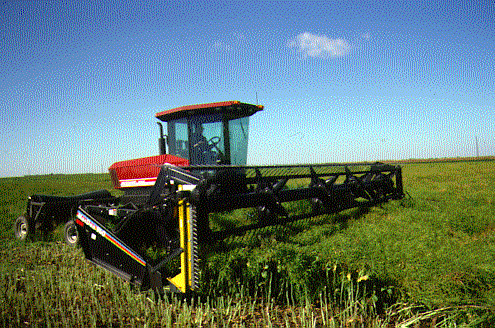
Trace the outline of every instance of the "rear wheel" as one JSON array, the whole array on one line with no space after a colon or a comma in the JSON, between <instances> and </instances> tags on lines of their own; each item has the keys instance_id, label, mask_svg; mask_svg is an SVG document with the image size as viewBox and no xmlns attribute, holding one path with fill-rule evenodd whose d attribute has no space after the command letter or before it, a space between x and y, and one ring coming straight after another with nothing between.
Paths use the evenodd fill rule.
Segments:
<instances>
[{"instance_id":1,"label":"rear wheel","mask_svg":"<svg viewBox=\"0 0 495 328\"><path fill-rule=\"evenodd\" d=\"M14 230L15 236L17 239L22 240L26 239L26 238L31 231L29 230L31 229L29 225L28 219L24 216L19 216L15 222L14 226Z\"/></svg>"},{"instance_id":2,"label":"rear wheel","mask_svg":"<svg viewBox=\"0 0 495 328\"><path fill-rule=\"evenodd\" d=\"M70 220L69 222L68 220L64 227L64 239L66 243L70 246L74 247L77 245L78 241L78 234L76 226L74 221Z\"/></svg>"}]
</instances>

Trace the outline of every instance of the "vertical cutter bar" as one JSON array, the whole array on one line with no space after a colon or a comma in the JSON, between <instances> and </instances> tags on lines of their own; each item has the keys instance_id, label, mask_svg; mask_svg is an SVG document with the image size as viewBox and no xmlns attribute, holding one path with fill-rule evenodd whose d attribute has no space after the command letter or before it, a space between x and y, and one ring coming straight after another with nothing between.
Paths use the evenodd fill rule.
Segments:
<instances>
[{"instance_id":1,"label":"vertical cutter bar","mask_svg":"<svg viewBox=\"0 0 495 328\"><path fill-rule=\"evenodd\" d=\"M190 257L189 262L190 266L189 269L190 289L193 290L198 286L198 238L196 222L196 210L194 206L189 206L189 217L188 221L189 237L189 251Z\"/></svg>"},{"instance_id":2,"label":"vertical cutter bar","mask_svg":"<svg viewBox=\"0 0 495 328\"><path fill-rule=\"evenodd\" d=\"M185 200L180 200L178 204L178 218L179 222L180 244L181 249L183 250L180 256L180 274L168 279L169 282L177 288L180 292L185 293L196 288L198 284L198 274L197 261L198 257L197 252L198 244L197 240L196 221L196 210Z\"/></svg>"}]
</instances>

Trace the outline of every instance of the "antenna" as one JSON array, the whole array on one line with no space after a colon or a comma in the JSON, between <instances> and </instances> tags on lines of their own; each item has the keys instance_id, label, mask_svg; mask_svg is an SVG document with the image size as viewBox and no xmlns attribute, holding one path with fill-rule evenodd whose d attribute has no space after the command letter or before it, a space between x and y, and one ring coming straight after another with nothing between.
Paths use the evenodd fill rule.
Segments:
<instances>
[{"instance_id":1,"label":"antenna","mask_svg":"<svg viewBox=\"0 0 495 328\"><path fill-rule=\"evenodd\" d=\"M256 105L258 105L258 94L259 93L255 92L256 96Z\"/></svg>"}]
</instances>

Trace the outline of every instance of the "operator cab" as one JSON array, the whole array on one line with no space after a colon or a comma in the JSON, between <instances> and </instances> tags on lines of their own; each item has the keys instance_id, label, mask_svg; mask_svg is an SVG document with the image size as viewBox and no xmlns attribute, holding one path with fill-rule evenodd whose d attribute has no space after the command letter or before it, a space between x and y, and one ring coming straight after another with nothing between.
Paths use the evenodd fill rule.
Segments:
<instances>
[{"instance_id":1,"label":"operator cab","mask_svg":"<svg viewBox=\"0 0 495 328\"><path fill-rule=\"evenodd\" d=\"M169 154L188 160L191 165L246 165L247 157L248 135L249 117L257 112L262 110L263 106L244 103L236 101L223 102L195 105L176 108L158 113L154 115L160 120L167 123L167 135L165 139L161 128L160 145L161 156L165 153L164 141L166 138Z\"/></svg>"}]
</instances>

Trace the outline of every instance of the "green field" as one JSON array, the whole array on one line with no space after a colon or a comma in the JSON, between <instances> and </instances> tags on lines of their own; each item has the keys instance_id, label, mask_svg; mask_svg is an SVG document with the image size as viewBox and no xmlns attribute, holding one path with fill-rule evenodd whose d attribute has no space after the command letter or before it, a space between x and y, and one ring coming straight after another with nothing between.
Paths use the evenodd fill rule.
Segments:
<instances>
[{"instance_id":1,"label":"green field","mask_svg":"<svg viewBox=\"0 0 495 328\"><path fill-rule=\"evenodd\" d=\"M104 188L111 189L110 176L102 174L33 176L0 179L0 276L0 326L39 327L102 327L232 326L319 327L462 327L495 327L495 160L402 164L405 189L411 197L365 210L349 210L342 213L296 222L284 227L272 227L230 239L203 249L201 288L195 295L187 297L169 296L159 299L149 292L139 292L125 282L86 262L80 249L71 249L60 242L61 234L58 230L47 239L21 243L13 239L12 225L17 216L23 214L27 197L32 194L71 195ZM229 216L246 214L240 211Z\"/></svg>"}]
</instances>

